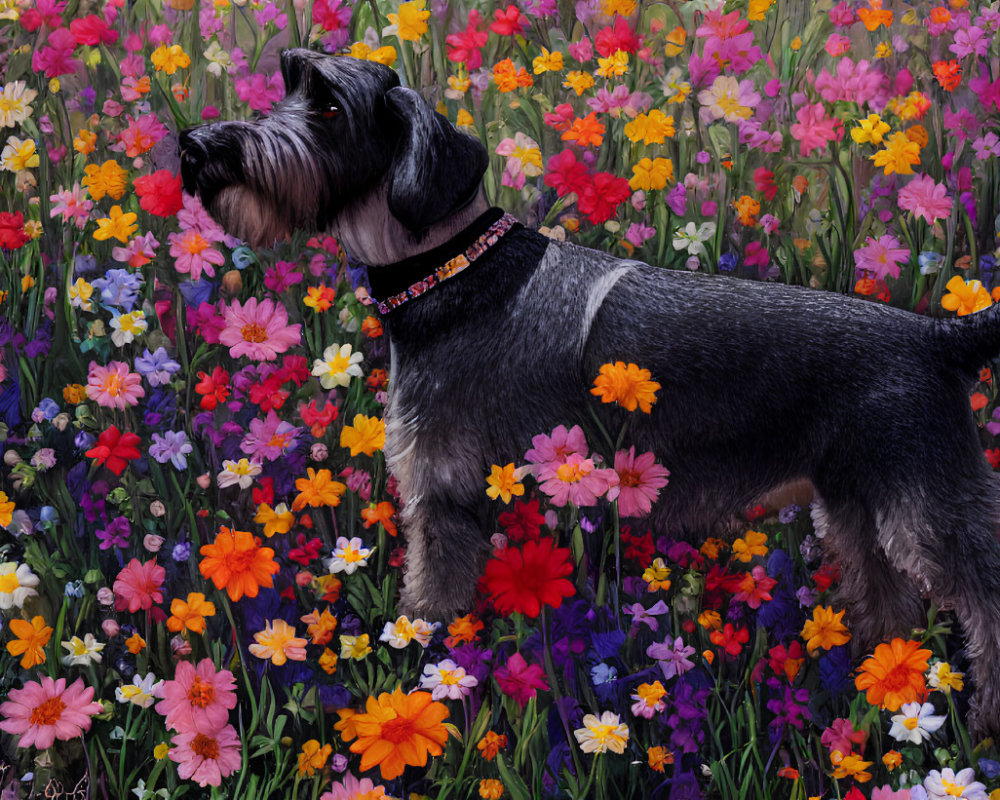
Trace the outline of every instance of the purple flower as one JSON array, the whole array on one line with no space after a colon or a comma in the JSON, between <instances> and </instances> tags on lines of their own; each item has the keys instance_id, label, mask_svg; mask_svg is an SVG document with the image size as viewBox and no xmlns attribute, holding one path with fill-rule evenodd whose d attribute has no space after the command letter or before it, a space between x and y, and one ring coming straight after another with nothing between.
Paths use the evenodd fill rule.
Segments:
<instances>
[{"instance_id":1,"label":"purple flower","mask_svg":"<svg viewBox=\"0 0 1000 800\"><path fill-rule=\"evenodd\" d=\"M127 548L131 531L130 522L123 516L118 516L113 519L104 530L97 530L96 535L100 542L99 546L101 550L107 550L113 547Z\"/></svg>"},{"instance_id":2,"label":"purple flower","mask_svg":"<svg viewBox=\"0 0 1000 800\"><path fill-rule=\"evenodd\" d=\"M663 600L659 600L647 610L642 603L635 603L630 606L625 606L622 610L633 617L632 627L637 627L640 623L644 623L654 632L658 630L659 623L655 617L668 613L670 609Z\"/></svg>"},{"instance_id":3,"label":"purple flower","mask_svg":"<svg viewBox=\"0 0 1000 800\"><path fill-rule=\"evenodd\" d=\"M124 269L109 269L104 278L95 279L92 283L94 288L100 290L102 302L110 306L122 307L127 313L132 311L138 298L138 294L143 284L143 280L140 274Z\"/></svg>"},{"instance_id":4,"label":"purple flower","mask_svg":"<svg viewBox=\"0 0 1000 800\"><path fill-rule=\"evenodd\" d=\"M687 190L683 183L679 182L668 192L666 199L667 204L673 213L679 216L683 216L686 214L687 196Z\"/></svg>"},{"instance_id":5,"label":"purple flower","mask_svg":"<svg viewBox=\"0 0 1000 800\"><path fill-rule=\"evenodd\" d=\"M783 697L768 701L767 708L777 715L770 725L780 730L789 724L800 730L804 728L804 721L810 719L807 705L809 695L808 690L804 689L793 690L789 685L783 685ZM772 679L776 687L778 682ZM768 681L770 686L772 681Z\"/></svg>"},{"instance_id":6,"label":"purple flower","mask_svg":"<svg viewBox=\"0 0 1000 800\"><path fill-rule=\"evenodd\" d=\"M666 680L679 676L692 669L694 665L688 658L695 653L695 648L686 645L679 635L672 643L669 637L662 643L654 643L647 648L646 655L657 660Z\"/></svg>"},{"instance_id":7,"label":"purple flower","mask_svg":"<svg viewBox=\"0 0 1000 800\"><path fill-rule=\"evenodd\" d=\"M167 431L162 436L156 432L152 434L152 443L149 448L149 454L159 463L164 464L169 460L178 471L187 469L186 455L192 453L193 447L184 431Z\"/></svg>"},{"instance_id":8,"label":"purple flower","mask_svg":"<svg viewBox=\"0 0 1000 800\"><path fill-rule=\"evenodd\" d=\"M171 380L171 376L180 370L180 364L171 359L163 347L159 347L152 353L146 348L141 356L137 357L135 361L136 370L148 380L151 386L165 385Z\"/></svg>"}]
</instances>

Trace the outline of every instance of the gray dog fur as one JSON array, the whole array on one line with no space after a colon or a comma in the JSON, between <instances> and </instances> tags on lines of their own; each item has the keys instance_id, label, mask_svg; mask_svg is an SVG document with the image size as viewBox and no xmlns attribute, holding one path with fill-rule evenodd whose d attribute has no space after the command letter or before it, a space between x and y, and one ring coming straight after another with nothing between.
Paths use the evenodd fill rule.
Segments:
<instances>
[{"instance_id":1,"label":"gray dog fur","mask_svg":"<svg viewBox=\"0 0 1000 800\"><path fill-rule=\"evenodd\" d=\"M651 518L655 531L692 539L717 531L763 494L791 480L809 478L818 492L812 515L826 550L842 564L837 603L846 606L856 654L924 623L924 596L954 610L964 629L976 691L970 723L979 732L1000 733L1000 490L984 458L967 398L979 368L1000 351L1000 312L992 310L962 320L936 320L831 293L669 271L552 241L518 226L462 275L389 313L383 321L392 347L385 455L399 484L408 549L403 604L410 612L439 618L470 609L488 547L491 513L483 485L490 465L520 460L534 435L560 424L587 423L596 400L587 392L602 363L620 360L647 367L662 387L652 414L631 416L630 441L654 454L672 473ZM488 160L481 143L459 132L381 65L298 50L284 53L282 64L288 95L271 114L256 121L218 123L186 131L181 138L184 184L232 234L267 245L296 228L334 232L352 255L370 265L373 284L427 251L445 249L487 210L479 185ZM604 405L597 412L608 429L618 430L626 412Z\"/></svg>"}]
</instances>

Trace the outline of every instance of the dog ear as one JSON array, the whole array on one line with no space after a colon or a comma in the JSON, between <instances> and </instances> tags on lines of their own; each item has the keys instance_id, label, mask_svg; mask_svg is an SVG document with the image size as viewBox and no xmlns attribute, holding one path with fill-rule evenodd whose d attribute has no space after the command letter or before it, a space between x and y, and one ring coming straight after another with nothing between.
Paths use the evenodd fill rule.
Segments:
<instances>
[{"instance_id":1,"label":"dog ear","mask_svg":"<svg viewBox=\"0 0 1000 800\"><path fill-rule=\"evenodd\" d=\"M489 162L487 150L479 140L458 130L442 115L431 109L417 91L404 87L394 87L385 94L387 107L397 116L401 124L401 133L389 170L388 206L391 213L411 231L421 234L430 226L458 210L474 198Z\"/></svg>"}]
</instances>

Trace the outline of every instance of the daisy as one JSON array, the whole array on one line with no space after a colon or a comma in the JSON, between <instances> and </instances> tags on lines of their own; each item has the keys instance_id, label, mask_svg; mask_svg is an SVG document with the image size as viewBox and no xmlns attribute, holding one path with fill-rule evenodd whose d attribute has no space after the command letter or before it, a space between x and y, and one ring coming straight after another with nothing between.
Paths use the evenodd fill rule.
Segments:
<instances>
[{"instance_id":1,"label":"daisy","mask_svg":"<svg viewBox=\"0 0 1000 800\"><path fill-rule=\"evenodd\" d=\"M628 742L629 734L628 726L621 722L618 715L610 711L604 711L600 718L592 714L585 715L582 721L583 727L574 731L574 735L584 753L600 754L610 751L619 754L623 753Z\"/></svg>"},{"instance_id":2,"label":"daisy","mask_svg":"<svg viewBox=\"0 0 1000 800\"><path fill-rule=\"evenodd\" d=\"M95 401L102 407L123 410L128 406L134 406L138 404L139 399L145 396L145 392L141 385L141 375L130 371L128 363L117 361L110 361L107 366L100 365L92 361L89 366L86 390L87 397Z\"/></svg>"},{"instance_id":3,"label":"daisy","mask_svg":"<svg viewBox=\"0 0 1000 800\"><path fill-rule=\"evenodd\" d=\"M901 243L892 235L887 234L877 238L867 237L866 246L854 251L856 263L856 269L860 272L865 271L871 273L871 277L884 282L887 276L898 278L900 274L900 264L909 259L911 251L905 247L901 247Z\"/></svg>"},{"instance_id":4,"label":"daisy","mask_svg":"<svg viewBox=\"0 0 1000 800\"><path fill-rule=\"evenodd\" d=\"M577 425L568 430L561 424L554 429L550 435L540 434L533 437L532 446L525 454L525 459L530 463L530 468L537 480L542 481L554 476L559 468L572 453L584 457L589 449L582 428Z\"/></svg>"},{"instance_id":5,"label":"daisy","mask_svg":"<svg viewBox=\"0 0 1000 800\"><path fill-rule=\"evenodd\" d=\"M170 245L169 254L176 259L174 265L177 272L190 275L191 281L198 281L203 271L211 277L215 277L215 267L225 263L225 258L222 253L212 247L212 242L196 229L190 229L168 235L168 241Z\"/></svg>"},{"instance_id":6,"label":"daisy","mask_svg":"<svg viewBox=\"0 0 1000 800\"><path fill-rule=\"evenodd\" d=\"M332 573L344 572L349 575L354 573L358 568L367 566L367 558L372 554L372 549L365 548L361 539L356 537L349 540L345 537L339 537L331 558L326 562L327 569Z\"/></svg>"},{"instance_id":7,"label":"daisy","mask_svg":"<svg viewBox=\"0 0 1000 800\"><path fill-rule=\"evenodd\" d=\"M87 666L93 663L101 663L102 659L101 652L106 644L97 642L93 634L87 633L82 640L75 635L68 641L64 641L60 644L68 651L68 655L63 657L62 663L67 666Z\"/></svg>"},{"instance_id":8,"label":"daisy","mask_svg":"<svg viewBox=\"0 0 1000 800\"><path fill-rule=\"evenodd\" d=\"M280 457L295 446L297 437L302 429L294 426L290 423L282 420L271 409L265 419L253 418L248 425L250 429L241 442L241 450L248 455L257 459L272 461Z\"/></svg>"},{"instance_id":9,"label":"daisy","mask_svg":"<svg viewBox=\"0 0 1000 800\"><path fill-rule=\"evenodd\" d=\"M918 745L927 740L941 727L946 720L946 716L935 716L933 704L913 702L904 704L900 709L901 713L891 716L892 724L889 735L899 742L908 742Z\"/></svg>"},{"instance_id":10,"label":"daisy","mask_svg":"<svg viewBox=\"0 0 1000 800\"><path fill-rule=\"evenodd\" d=\"M39 577L33 573L27 564L18 565L14 562L2 562L0 566L0 609L5 611L15 608L20 609L28 598L38 596L36 588L39 582Z\"/></svg>"},{"instance_id":11,"label":"daisy","mask_svg":"<svg viewBox=\"0 0 1000 800\"><path fill-rule=\"evenodd\" d=\"M133 678L133 682L116 688L116 698L120 703L130 702L142 708L149 708L157 698L162 696L163 680L157 681L155 675L151 672L141 678L137 673Z\"/></svg>"},{"instance_id":12,"label":"daisy","mask_svg":"<svg viewBox=\"0 0 1000 800\"><path fill-rule=\"evenodd\" d=\"M628 451L618 451L615 455L614 468L619 478L618 484L609 489L607 495L609 500L618 500L619 512L622 517L644 516L650 513L652 504L657 499L660 489L668 484L669 471L655 462L655 457L651 451L635 457L635 448L631 447Z\"/></svg>"},{"instance_id":13,"label":"daisy","mask_svg":"<svg viewBox=\"0 0 1000 800\"><path fill-rule=\"evenodd\" d=\"M219 342L230 347L230 354L234 359L244 356L256 361L273 361L277 359L277 355L300 343L300 324L289 325L285 306L268 299L260 301L252 296L243 306L237 299L222 308L226 326L219 335Z\"/></svg>"},{"instance_id":14,"label":"daisy","mask_svg":"<svg viewBox=\"0 0 1000 800\"><path fill-rule=\"evenodd\" d=\"M474 676L467 674L464 668L459 666L449 659L445 659L437 664L428 664L424 668L419 687L431 690L432 699L437 701L445 699L459 700L468 695L474 687L478 685L478 679Z\"/></svg>"},{"instance_id":15,"label":"daisy","mask_svg":"<svg viewBox=\"0 0 1000 800\"><path fill-rule=\"evenodd\" d=\"M160 695L162 699L156 706L156 711L163 716L166 727L179 731L189 730L216 731L228 722L229 711L236 707L235 678L231 671L224 669L217 671L211 659L205 658L195 665L183 660L177 663L174 679L163 682Z\"/></svg>"},{"instance_id":16,"label":"daisy","mask_svg":"<svg viewBox=\"0 0 1000 800\"><path fill-rule=\"evenodd\" d=\"M575 453L570 455L565 463L558 467L555 474L538 487L551 497L552 504L561 507L569 503L578 506L595 506L599 497L618 484L618 475L613 469L597 468L592 458L585 458Z\"/></svg>"},{"instance_id":17,"label":"daisy","mask_svg":"<svg viewBox=\"0 0 1000 800\"><path fill-rule=\"evenodd\" d=\"M347 387L352 377L360 377L363 373L360 364L363 360L363 355L359 353L352 353L352 347L349 343L341 346L334 344L324 350L322 359L315 359L311 374L319 378L323 388L328 390L338 386Z\"/></svg>"},{"instance_id":18,"label":"daisy","mask_svg":"<svg viewBox=\"0 0 1000 800\"><path fill-rule=\"evenodd\" d=\"M953 800L958 797L967 800L987 800L988 795L984 784L974 780L975 774L973 768L967 768L956 773L949 767L941 770L930 770L924 780L923 786L930 800Z\"/></svg>"},{"instance_id":19,"label":"daisy","mask_svg":"<svg viewBox=\"0 0 1000 800\"><path fill-rule=\"evenodd\" d=\"M230 460L223 460L223 470L217 474L217 483L220 489L238 484L241 489L249 488L253 484L255 477L261 473L263 468L259 461L242 458L237 462Z\"/></svg>"},{"instance_id":20,"label":"daisy","mask_svg":"<svg viewBox=\"0 0 1000 800\"><path fill-rule=\"evenodd\" d=\"M127 609L131 613L135 613L141 609L147 611L152 608L153 604L163 602L162 587L166 574L166 570L153 559L143 563L134 557L119 573L113 585L116 611L123 611Z\"/></svg>"},{"instance_id":21,"label":"daisy","mask_svg":"<svg viewBox=\"0 0 1000 800\"><path fill-rule=\"evenodd\" d=\"M930 175L917 175L905 186L899 190L897 200L900 209L912 212L915 217L923 217L928 224L932 224L939 219L944 219L950 216L952 209L952 199L947 193L947 185L936 183Z\"/></svg>"},{"instance_id":22,"label":"daisy","mask_svg":"<svg viewBox=\"0 0 1000 800\"><path fill-rule=\"evenodd\" d=\"M180 733L172 738L168 756L178 764L178 774L183 780L191 779L204 788L209 785L219 786L223 778L240 768L242 743L234 728L228 724L216 731Z\"/></svg>"},{"instance_id":23,"label":"daisy","mask_svg":"<svg viewBox=\"0 0 1000 800\"><path fill-rule=\"evenodd\" d=\"M41 751L51 747L56 738L66 742L79 737L90 728L92 715L104 712L103 704L93 701L94 691L93 687L85 687L82 678L67 687L65 678L55 680L47 676L42 676L39 682L29 681L21 689L12 689L9 693L8 700L0 705L0 715L4 716L0 724L0 730L19 736L18 747L28 747L33 745Z\"/></svg>"}]
</instances>

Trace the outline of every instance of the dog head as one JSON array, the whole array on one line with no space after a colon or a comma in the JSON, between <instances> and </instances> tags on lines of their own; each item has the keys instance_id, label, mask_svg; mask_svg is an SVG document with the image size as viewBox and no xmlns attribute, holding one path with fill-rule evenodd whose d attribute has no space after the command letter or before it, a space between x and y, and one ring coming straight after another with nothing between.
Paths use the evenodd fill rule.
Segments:
<instances>
[{"instance_id":1,"label":"dog head","mask_svg":"<svg viewBox=\"0 0 1000 800\"><path fill-rule=\"evenodd\" d=\"M300 228L314 233L336 229L343 216L358 218L357 207L364 207L364 216L382 213L389 215L417 240L433 225L469 203L476 195L489 158L481 142L457 130L445 118L431 109L416 91L400 86L397 73L380 64L344 56L336 57L299 49L283 51L280 62L287 95L270 114L248 121L218 122L184 130L180 137L181 169L185 190L200 197L205 207L228 231L256 246L269 245Z\"/></svg>"}]
</instances>

